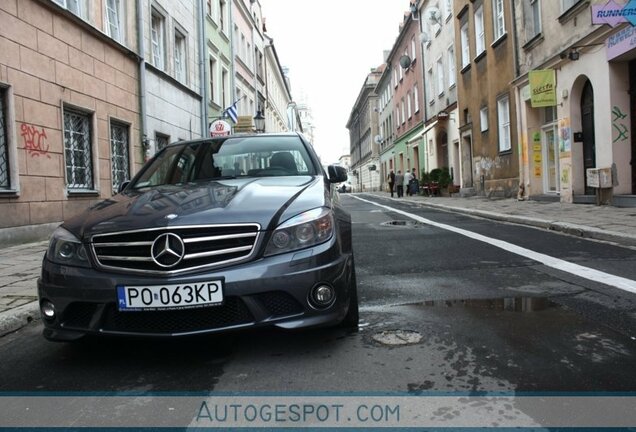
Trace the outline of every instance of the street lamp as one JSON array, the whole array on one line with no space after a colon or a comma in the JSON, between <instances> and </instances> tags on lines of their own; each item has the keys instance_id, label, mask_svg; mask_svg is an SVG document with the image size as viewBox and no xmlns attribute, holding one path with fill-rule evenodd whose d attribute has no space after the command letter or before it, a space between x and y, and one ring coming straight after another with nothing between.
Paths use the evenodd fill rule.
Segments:
<instances>
[{"instance_id":1,"label":"street lamp","mask_svg":"<svg viewBox=\"0 0 636 432\"><path fill-rule=\"evenodd\" d=\"M265 132L265 117L262 115L262 111L258 110L256 116L255 115L253 119L254 120L255 128L256 133L261 133Z\"/></svg>"}]
</instances>

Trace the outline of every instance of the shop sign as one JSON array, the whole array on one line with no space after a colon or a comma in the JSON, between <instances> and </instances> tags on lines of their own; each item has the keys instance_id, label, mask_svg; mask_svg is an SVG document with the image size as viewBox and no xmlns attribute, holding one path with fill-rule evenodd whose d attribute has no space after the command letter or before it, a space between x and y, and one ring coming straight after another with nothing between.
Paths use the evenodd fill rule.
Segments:
<instances>
[{"instance_id":1,"label":"shop sign","mask_svg":"<svg viewBox=\"0 0 636 432\"><path fill-rule=\"evenodd\" d=\"M529 80L531 92L531 106L534 108L556 106L557 104L556 87L556 75L554 69L548 69L544 70L535 70L529 72Z\"/></svg>"},{"instance_id":2,"label":"shop sign","mask_svg":"<svg viewBox=\"0 0 636 432\"><path fill-rule=\"evenodd\" d=\"M221 120L217 120L212 122L210 126L209 132L211 137L216 137L229 136L231 133L231 127L227 121Z\"/></svg>"},{"instance_id":3,"label":"shop sign","mask_svg":"<svg viewBox=\"0 0 636 432\"><path fill-rule=\"evenodd\" d=\"M627 27L610 36L607 40L607 57L608 61L620 56L625 53L630 51L636 47L636 28L632 27Z\"/></svg>"},{"instance_id":4,"label":"shop sign","mask_svg":"<svg viewBox=\"0 0 636 432\"><path fill-rule=\"evenodd\" d=\"M618 3L613 0L609 0L605 5L592 5L592 24L598 25L607 24L614 27L624 23L630 23L632 26L636 25L636 4L633 0L625 4Z\"/></svg>"}]
</instances>

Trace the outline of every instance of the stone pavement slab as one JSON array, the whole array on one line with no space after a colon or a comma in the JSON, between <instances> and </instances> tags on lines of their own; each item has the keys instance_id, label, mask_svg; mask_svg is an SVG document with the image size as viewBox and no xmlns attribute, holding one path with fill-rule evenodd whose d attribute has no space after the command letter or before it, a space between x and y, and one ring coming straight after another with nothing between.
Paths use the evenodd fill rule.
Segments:
<instances>
[{"instance_id":1,"label":"stone pavement slab","mask_svg":"<svg viewBox=\"0 0 636 432\"><path fill-rule=\"evenodd\" d=\"M6 247L0 250L0 336L10 333L39 318L39 313L37 299L37 279L40 273L42 261L48 242L38 242Z\"/></svg>"}]
</instances>

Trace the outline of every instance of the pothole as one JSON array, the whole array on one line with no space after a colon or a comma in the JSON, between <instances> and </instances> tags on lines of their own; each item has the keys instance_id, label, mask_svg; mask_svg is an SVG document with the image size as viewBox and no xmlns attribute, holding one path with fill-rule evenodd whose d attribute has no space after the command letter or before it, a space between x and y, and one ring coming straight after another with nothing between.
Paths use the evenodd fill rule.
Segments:
<instances>
[{"instance_id":1,"label":"pothole","mask_svg":"<svg viewBox=\"0 0 636 432\"><path fill-rule=\"evenodd\" d=\"M391 220L393 221L389 221L381 223L382 226L401 227L413 227L417 228L426 226L425 225L425 224L420 222L409 220Z\"/></svg>"},{"instance_id":2,"label":"pothole","mask_svg":"<svg viewBox=\"0 0 636 432\"><path fill-rule=\"evenodd\" d=\"M374 334L372 337L375 341L380 343L384 345L393 346L409 345L416 344L420 342L422 338L421 334L415 331L405 330L388 330L390 331L385 331Z\"/></svg>"}]
</instances>

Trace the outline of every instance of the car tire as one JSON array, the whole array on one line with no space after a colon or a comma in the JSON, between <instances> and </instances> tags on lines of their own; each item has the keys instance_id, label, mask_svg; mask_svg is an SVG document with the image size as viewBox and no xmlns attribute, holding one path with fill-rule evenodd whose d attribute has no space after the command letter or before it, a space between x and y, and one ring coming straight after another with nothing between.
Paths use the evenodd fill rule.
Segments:
<instances>
[{"instance_id":1,"label":"car tire","mask_svg":"<svg viewBox=\"0 0 636 432\"><path fill-rule=\"evenodd\" d=\"M357 284L355 270L355 266L356 265L352 264L351 275L351 280L349 290L350 291L349 298L349 304L347 312L344 318L340 323L340 327L354 329L358 329L359 317L359 310L357 290Z\"/></svg>"}]
</instances>

